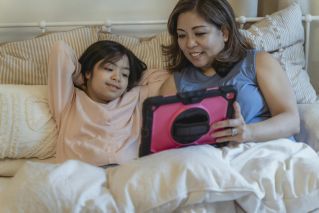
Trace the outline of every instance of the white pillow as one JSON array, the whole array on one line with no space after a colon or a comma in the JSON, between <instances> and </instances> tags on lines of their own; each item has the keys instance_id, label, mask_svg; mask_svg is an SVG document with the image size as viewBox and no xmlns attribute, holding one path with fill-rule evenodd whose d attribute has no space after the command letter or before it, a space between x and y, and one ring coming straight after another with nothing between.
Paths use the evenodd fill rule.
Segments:
<instances>
[{"instance_id":1,"label":"white pillow","mask_svg":"<svg viewBox=\"0 0 319 213\"><path fill-rule=\"evenodd\" d=\"M270 52L279 62L286 73L294 91L298 103L314 103L316 100L316 92L310 82L309 76L306 70L304 69L305 65L305 57L303 45L304 41L304 29L302 23L302 13L299 5L294 3L285 9L279 11L268 16L264 19L253 24L246 30L241 30L242 34L250 41L252 42L256 49Z\"/></svg>"},{"instance_id":2,"label":"white pillow","mask_svg":"<svg viewBox=\"0 0 319 213\"><path fill-rule=\"evenodd\" d=\"M0 154L0 159L7 158L40 158L42 159L50 157L54 155L57 135L57 130L56 125L49 110L47 95L48 95L47 86L41 85L0 85Z\"/></svg>"}]
</instances>

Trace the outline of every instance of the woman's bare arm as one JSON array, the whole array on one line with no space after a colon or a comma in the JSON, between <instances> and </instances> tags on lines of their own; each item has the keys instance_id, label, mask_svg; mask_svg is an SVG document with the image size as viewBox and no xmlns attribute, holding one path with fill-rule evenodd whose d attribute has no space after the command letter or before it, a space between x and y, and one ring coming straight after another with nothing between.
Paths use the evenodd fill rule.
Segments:
<instances>
[{"instance_id":1,"label":"woman's bare arm","mask_svg":"<svg viewBox=\"0 0 319 213\"><path fill-rule=\"evenodd\" d=\"M161 86L159 91L159 95L163 96L174 95L175 95L177 91L175 83L174 76L172 73L168 78Z\"/></svg>"}]
</instances>

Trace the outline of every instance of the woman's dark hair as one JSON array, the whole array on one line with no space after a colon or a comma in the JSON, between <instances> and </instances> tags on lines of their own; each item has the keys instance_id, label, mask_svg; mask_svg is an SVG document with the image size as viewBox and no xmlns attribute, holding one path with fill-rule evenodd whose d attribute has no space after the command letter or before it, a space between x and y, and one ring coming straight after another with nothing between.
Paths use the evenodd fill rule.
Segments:
<instances>
[{"instance_id":1,"label":"woman's dark hair","mask_svg":"<svg viewBox=\"0 0 319 213\"><path fill-rule=\"evenodd\" d=\"M104 66L107 63L114 63L120 60L125 55L128 57L130 73L129 74L127 92L135 86L136 86L142 75L143 71L147 69L147 65L136 56L132 51L125 47L120 43L108 40L103 40L94 43L87 48L79 59L79 63L81 64L81 71L83 78L86 84L86 79L85 74L88 72L93 72L94 67L99 61L103 60L100 66Z\"/></svg>"},{"instance_id":2,"label":"woman's dark hair","mask_svg":"<svg viewBox=\"0 0 319 213\"><path fill-rule=\"evenodd\" d=\"M163 53L168 64L168 69L172 71L179 71L191 64L184 55L178 45L177 26L178 17L183 13L194 10L206 21L214 25L220 30L228 30L229 34L228 39L223 50L217 55L212 65L212 66L220 76L226 76L232 66L246 56L247 49L251 49L252 45L241 35L236 24L234 12L227 0L179 0L175 7L171 13L167 23L168 31L172 38L172 42L170 45L162 47Z\"/></svg>"}]
</instances>

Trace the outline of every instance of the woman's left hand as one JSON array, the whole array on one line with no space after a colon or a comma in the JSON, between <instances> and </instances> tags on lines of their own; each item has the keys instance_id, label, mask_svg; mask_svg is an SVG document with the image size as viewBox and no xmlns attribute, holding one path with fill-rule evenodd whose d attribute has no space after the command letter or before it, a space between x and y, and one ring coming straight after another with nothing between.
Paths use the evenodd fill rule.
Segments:
<instances>
[{"instance_id":1,"label":"woman's left hand","mask_svg":"<svg viewBox=\"0 0 319 213\"><path fill-rule=\"evenodd\" d=\"M212 135L211 136L215 138L217 143L228 142L234 142L241 143L249 140L249 139L251 135L250 131L244 120L242 115L241 112L240 106L238 102L235 102L233 106L234 108L234 118L221 121L214 123L211 127L213 131Z\"/></svg>"}]
</instances>

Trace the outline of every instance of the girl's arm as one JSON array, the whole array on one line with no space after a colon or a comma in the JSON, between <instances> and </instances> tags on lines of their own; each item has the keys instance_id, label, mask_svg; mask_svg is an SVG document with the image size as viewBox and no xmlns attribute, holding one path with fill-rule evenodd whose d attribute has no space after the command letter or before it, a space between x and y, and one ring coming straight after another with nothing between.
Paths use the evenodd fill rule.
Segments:
<instances>
[{"instance_id":1,"label":"girl's arm","mask_svg":"<svg viewBox=\"0 0 319 213\"><path fill-rule=\"evenodd\" d=\"M48 93L49 106L54 118L56 121L58 128L60 127L61 114L71 102L74 95L75 88L71 77L77 76L80 71L80 66L74 52L66 43L62 41L57 41L53 46L49 56L48 69L48 81L49 95Z\"/></svg>"}]
</instances>

